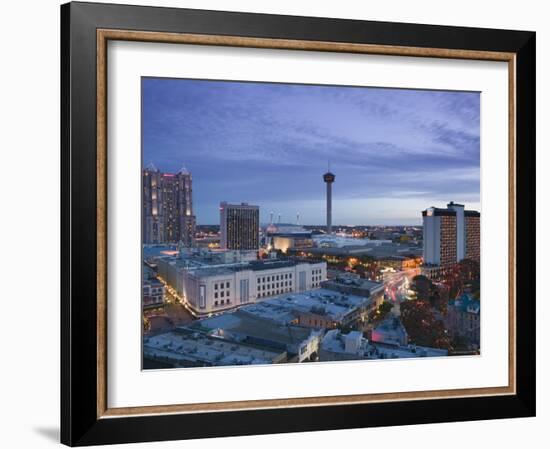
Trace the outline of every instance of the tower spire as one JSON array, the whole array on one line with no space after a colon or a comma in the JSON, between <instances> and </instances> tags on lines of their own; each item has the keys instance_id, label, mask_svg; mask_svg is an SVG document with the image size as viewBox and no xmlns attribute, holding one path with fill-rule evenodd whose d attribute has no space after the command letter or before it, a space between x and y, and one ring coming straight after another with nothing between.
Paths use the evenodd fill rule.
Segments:
<instances>
[{"instance_id":1,"label":"tower spire","mask_svg":"<svg viewBox=\"0 0 550 449\"><path fill-rule=\"evenodd\" d=\"M328 165L329 171L323 175L323 179L326 184L326 220L327 234L332 234L332 185L335 180L335 176L330 170L330 160Z\"/></svg>"}]
</instances>

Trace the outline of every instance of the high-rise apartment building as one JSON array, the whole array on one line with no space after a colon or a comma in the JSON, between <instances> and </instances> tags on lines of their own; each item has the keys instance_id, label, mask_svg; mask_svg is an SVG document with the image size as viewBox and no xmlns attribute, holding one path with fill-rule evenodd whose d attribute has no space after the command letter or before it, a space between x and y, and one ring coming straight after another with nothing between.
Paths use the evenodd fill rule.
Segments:
<instances>
[{"instance_id":1,"label":"high-rise apartment building","mask_svg":"<svg viewBox=\"0 0 550 449\"><path fill-rule=\"evenodd\" d=\"M143 170L142 177L143 188L142 197L143 204L142 213L142 243L162 243L165 241L163 209L162 200L162 176L159 170L151 163Z\"/></svg>"},{"instance_id":2,"label":"high-rise apartment building","mask_svg":"<svg viewBox=\"0 0 550 449\"><path fill-rule=\"evenodd\" d=\"M154 165L150 164L143 171L143 219L142 232L143 243L160 243L181 242L186 246L191 246L195 232L196 219L193 214L192 195L192 175L184 168L175 174L167 173L161 173Z\"/></svg>"},{"instance_id":3,"label":"high-rise apartment building","mask_svg":"<svg viewBox=\"0 0 550 449\"><path fill-rule=\"evenodd\" d=\"M473 260L480 261L480 213L476 211L465 211L465 258Z\"/></svg>"},{"instance_id":4,"label":"high-rise apartment building","mask_svg":"<svg viewBox=\"0 0 550 449\"><path fill-rule=\"evenodd\" d=\"M259 206L251 205L246 203L236 204L230 204L223 201L220 205L220 229L221 237L220 246L225 249L246 250L259 250Z\"/></svg>"},{"instance_id":5,"label":"high-rise apartment building","mask_svg":"<svg viewBox=\"0 0 550 449\"><path fill-rule=\"evenodd\" d=\"M423 220L423 255L425 264L441 266L447 266L467 258L479 261L480 251L480 212L465 210L463 205L450 202L446 209L431 207L422 212Z\"/></svg>"}]
</instances>

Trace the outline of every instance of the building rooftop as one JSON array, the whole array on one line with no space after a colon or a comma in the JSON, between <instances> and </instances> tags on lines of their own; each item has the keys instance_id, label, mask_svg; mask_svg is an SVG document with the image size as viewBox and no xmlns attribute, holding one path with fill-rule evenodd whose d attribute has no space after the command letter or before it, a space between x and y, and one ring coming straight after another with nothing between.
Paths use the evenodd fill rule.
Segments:
<instances>
[{"instance_id":1,"label":"building rooftop","mask_svg":"<svg viewBox=\"0 0 550 449\"><path fill-rule=\"evenodd\" d=\"M227 338L233 340L257 345L262 344L267 347L280 349L289 345L293 345L298 344L308 339L316 332L309 328L298 326L281 324L247 312L243 308L231 313L226 313L216 316L196 321L189 325L188 329L204 332L210 335L216 335L222 338Z\"/></svg>"},{"instance_id":2,"label":"building rooftop","mask_svg":"<svg viewBox=\"0 0 550 449\"><path fill-rule=\"evenodd\" d=\"M152 337L147 337L144 341L144 356L155 359L169 360L176 363L194 362L199 364L225 366L230 365L266 364L275 362L283 356L285 351L263 348L236 342L231 342L187 330L179 330L162 334Z\"/></svg>"},{"instance_id":3,"label":"building rooftop","mask_svg":"<svg viewBox=\"0 0 550 449\"><path fill-rule=\"evenodd\" d=\"M143 244L143 259L146 260L150 258L168 256L177 254L177 244Z\"/></svg>"},{"instance_id":4,"label":"building rooftop","mask_svg":"<svg viewBox=\"0 0 550 449\"><path fill-rule=\"evenodd\" d=\"M146 167L145 166L144 171L153 171L157 172L158 170L157 168L151 160Z\"/></svg>"},{"instance_id":5,"label":"building rooftop","mask_svg":"<svg viewBox=\"0 0 550 449\"><path fill-rule=\"evenodd\" d=\"M366 355L368 359L394 359L407 358L430 357L442 357L448 355L448 350L412 345L397 346L383 343L369 343L369 349Z\"/></svg>"},{"instance_id":6,"label":"building rooftop","mask_svg":"<svg viewBox=\"0 0 550 449\"><path fill-rule=\"evenodd\" d=\"M313 313L319 315L325 316L335 321L341 320L348 314L359 307L370 305L372 300L365 297L342 293L322 288L299 293L289 293L273 297L240 309L246 312L274 321L283 323L287 323L291 321L295 318L297 313Z\"/></svg>"},{"instance_id":7,"label":"building rooftop","mask_svg":"<svg viewBox=\"0 0 550 449\"><path fill-rule=\"evenodd\" d=\"M220 201L220 208L231 208L252 209L259 209L259 205L252 205L246 202L236 203L231 203L226 201L222 201L221 203Z\"/></svg>"},{"instance_id":8,"label":"building rooftop","mask_svg":"<svg viewBox=\"0 0 550 449\"><path fill-rule=\"evenodd\" d=\"M340 276L333 279L331 279L322 282L323 287L332 290L332 288L344 287L349 287L357 291L364 290L371 294L376 292L384 288L384 284L380 282L371 281L364 278L360 278L359 276Z\"/></svg>"},{"instance_id":9,"label":"building rooftop","mask_svg":"<svg viewBox=\"0 0 550 449\"><path fill-rule=\"evenodd\" d=\"M359 238L351 237L344 235L337 235L333 234L329 235L325 234L318 234L313 236L313 237L318 247L336 247L338 248L354 246L355 247L364 247L365 245L372 246L376 246L380 245L384 243L391 243L391 240L372 240L363 238Z\"/></svg>"},{"instance_id":10,"label":"building rooftop","mask_svg":"<svg viewBox=\"0 0 550 449\"><path fill-rule=\"evenodd\" d=\"M480 299L475 299L471 296L467 294L462 294L459 299L449 301L449 304L452 305L461 311L470 313L479 314L480 312Z\"/></svg>"},{"instance_id":11,"label":"building rooftop","mask_svg":"<svg viewBox=\"0 0 550 449\"><path fill-rule=\"evenodd\" d=\"M423 217L432 215L439 216L455 216L456 212L455 207L462 208L466 207L462 204L455 203L452 201L447 204L447 208L440 208L432 206L421 212ZM480 213L478 211L470 210L464 210L464 216L480 216Z\"/></svg>"},{"instance_id":12,"label":"building rooftop","mask_svg":"<svg viewBox=\"0 0 550 449\"><path fill-rule=\"evenodd\" d=\"M326 333L321 342L321 349L336 355L354 354L357 360L364 359L388 359L447 356L448 352L442 349L409 345L396 345L381 343L372 343L363 338L360 332L354 331L344 335L339 329L333 329ZM360 338L361 342L356 351L350 353L346 351L345 339L350 339L354 340Z\"/></svg>"},{"instance_id":13,"label":"building rooftop","mask_svg":"<svg viewBox=\"0 0 550 449\"><path fill-rule=\"evenodd\" d=\"M400 320L397 317L391 316L375 327L376 331L381 331L391 333L406 334L406 331Z\"/></svg>"},{"instance_id":14,"label":"building rooftop","mask_svg":"<svg viewBox=\"0 0 550 449\"><path fill-rule=\"evenodd\" d=\"M263 271L275 269L288 268L301 264L320 263L303 260L292 260L288 259L282 260L273 259L245 261L230 263L224 263L220 261L198 256L192 256L184 258L168 257L163 259L163 261L189 271L193 272L194 275L200 278L215 276L230 275L236 272L248 270L255 271Z\"/></svg>"},{"instance_id":15,"label":"building rooftop","mask_svg":"<svg viewBox=\"0 0 550 449\"><path fill-rule=\"evenodd\" d=\"M421 256L424 249L420 246L408 243L394 243L390 241L370 241L373 243L367 243L360 245L338 246L322 246L304 249L304 251L314 254L321 254L337 256L356 256L364 255L379 259L394 257Z\"/></svg>"},{"instance_id":16,"label":"building rooftop","mask_svg":"<svg viewBox=\"0 0 550 449\"><path fill-rule=\"evenodd\" d=\"M265 227L265 233L271 236L301 237L311 237L312 233L311 231L306 229L301 226L296 224L286 223L271 223Z\"/></svg>"},{"instance_id":17,"label":"building rooftop","mask_svg":"<svg viewBox=\"0 0 550 449\"><path fill-rule=\"evenodd\" d=\"M346 353L345 342L346 338L356 339L357 338L361 339L361 343L358 349L358 353L363 353L367 348L367 340L363 338L362 333L357 331L353 331L348 334L343 334L340 330L336 329L332 329L327 331L321 342L321 347L324 351L328 351L334 353ZM362 358L361 354L358 358L361 359Z\"/></svg>"},{"instance_id":18,"label":"building rooftop","mask_svg":"<svg viewBox=\"0 0 550 449\"><path fill-rule=\"evenodd\" d=\"M290 324L296 321L297 316L294 310L286 303L271 302L270 298L244 307L241 310L259 317L281 324Z\"/></svg>"}]
</instances>

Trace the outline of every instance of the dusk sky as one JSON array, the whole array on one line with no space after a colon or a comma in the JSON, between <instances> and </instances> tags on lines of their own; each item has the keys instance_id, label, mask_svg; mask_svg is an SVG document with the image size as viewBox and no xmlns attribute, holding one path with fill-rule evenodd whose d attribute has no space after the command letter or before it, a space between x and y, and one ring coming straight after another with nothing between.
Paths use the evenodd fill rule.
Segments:
<instances>
[{"instance_id":1,"label":"dusk sky","mask_svg":"<svg viewBox=\"0 0 550 449\"><path fill-rule=\"evenodd\" d=\"M296 213L300 214L300 224L325 224L325 185L321 179L330 159L331 171L337 176L333 187L333 225L421 224L421 211L431 206L445 207L450 200L467 205L467 209L480 210L480 93L348 87L143 78L142 82L143 108L143 165L152 163L163 172L177 172L183 165L192 173L194 210L198 224L219 224L219 201L242 202L259 205L261 223L269 222L270 210L284 222L296 222Z\"/></svg>"}]
</instances>

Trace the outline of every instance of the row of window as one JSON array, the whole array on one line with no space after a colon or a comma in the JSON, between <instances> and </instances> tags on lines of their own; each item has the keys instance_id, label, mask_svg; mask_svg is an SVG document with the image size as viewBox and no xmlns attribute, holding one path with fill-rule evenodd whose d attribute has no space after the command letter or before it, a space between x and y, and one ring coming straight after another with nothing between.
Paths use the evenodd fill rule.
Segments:
<instances>
[{"instance_id":1,"label":"row of window","mask_svg":"<svg viewBox=\"0 0 550 449\"><path fill-rule=\"evenodd\" d=\"M284 281L284 284L283 282L279 282L271 284L268 284L258 285L257 288L258 291L265 290L267 286L267 290L272 289L278 288L281 287L292 287L292 281Z\"/></svg>"},{"instance_id":2,"label":"row of window","mask_svg":"<svg viewBox=\"0 0 550 449\"><path fill-rule=\"evenodd\" d=\"M257 281L258 284L262 283L269 282L277 281L287 279L292 279L292 273L284 273L286 274L267 276L259 278L258 276Z\"/></svg>"},{"instance_id":3,"label":"row of window","mask_svg":"<svg viewBox=\"0 0 550 449\"><path fill-rule=\"evenodd\" d=\"M224 282L220 282L222 283L215 283L214 285L214 289L216 290L220 289L224 289ZM230 282L225 282L225 288L230 288Z\"/></svg>"},{"instance_id":4,"label":"row of window","mask_svg":"<svg viewBox=\"0 0 550 449\"><path fill-rule=\"evenodd\" d=\"M214 302L214 307L222 306L226 305L230 305L231 303L231 302L228 298L227 300L215 301Z\"/></svg>"},{"instance_id":5,"label":"row of window","mask_svg":"<svg viewBox=\"0 0 550 449\"><path fill-rule=\"evenodd\" d=\"M277 290L258 293L257 297L259 298L263 298L267 297L274 296L281 294L293 292L291 288L285 288Z\"/></svg>"}]
</instances>

